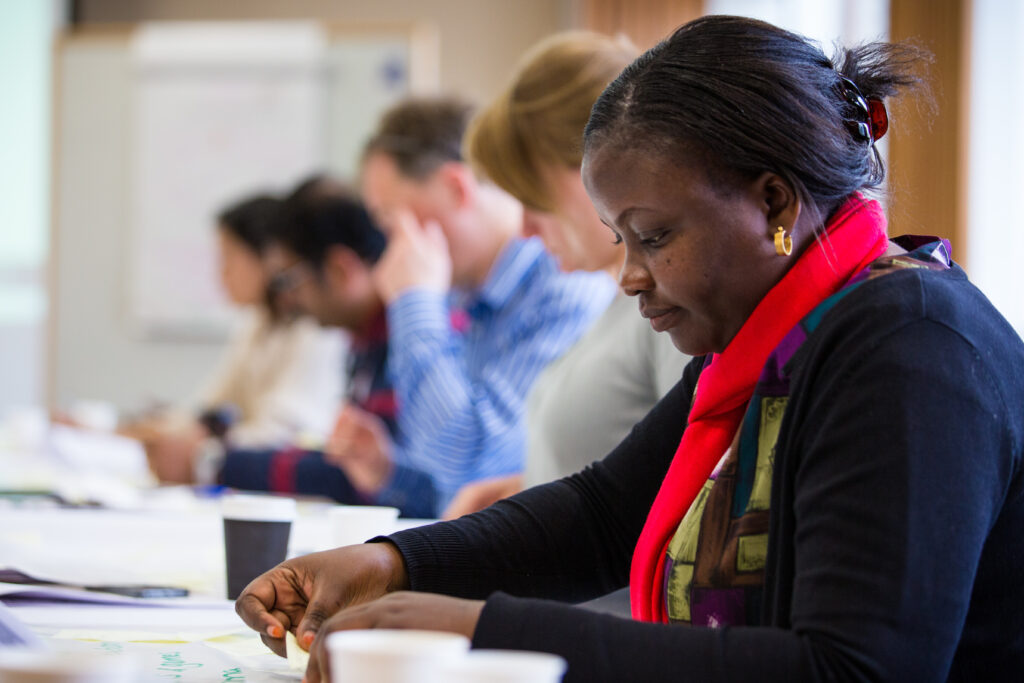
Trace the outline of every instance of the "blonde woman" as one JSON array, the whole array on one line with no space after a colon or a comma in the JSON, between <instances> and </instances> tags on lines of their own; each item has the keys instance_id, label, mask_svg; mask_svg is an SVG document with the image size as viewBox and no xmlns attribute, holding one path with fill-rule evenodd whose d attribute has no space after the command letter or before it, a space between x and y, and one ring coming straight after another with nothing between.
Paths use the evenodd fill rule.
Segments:
<instances>
[{"instance_id":1,"label":"blonde woman","mask_svg":"<svg viewBox=\"0 0 1024 683\"><path fill-rule=\"evenodd\" d=\"M471 122L465 142L466 154L475 168L524 204L524 232L540 237L565 271L605 272L617 279L625 250L599 218L584 189L580 175L582 134L594 101L619 72L636 57L636 49L626 40L588 32L566 32L547 38L527 53L506 90ZM636 303L620 292L587 334L542 373L527 400L527 448L525 474L482 481L463 487L444 514L447 519L473 512L527 487L571 474L610 451L679 379L688 358L676 349L667 335L658 335L638 313Z\"/></svg>"}]
</instances>

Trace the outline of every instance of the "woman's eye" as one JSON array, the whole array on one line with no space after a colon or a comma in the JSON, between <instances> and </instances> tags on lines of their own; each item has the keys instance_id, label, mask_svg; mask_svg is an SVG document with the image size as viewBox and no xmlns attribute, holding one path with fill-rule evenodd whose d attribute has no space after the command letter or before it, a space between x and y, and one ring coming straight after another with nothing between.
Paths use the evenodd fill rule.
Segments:
<instances>
[{"instance_id":1,"label":"woman's eye","mask_svg":"<svg viewBox=\"0 0 1024 683\"><path fill-rule=\"evenodd\" d=\"M659 246L663 241L668 231L660 231L651 235L641 239L641 243L647 246Z\"/></svg>"},{"instance_id":2,"label":"woman's eye","mask_svg":"<svg viewBox=\"0 0 1024 683\"><path fill-rule=\"evenodd\" d=\"M613 245L617 245L622 244L622 240L621 236L617 234L613 234L613 239L612 243Z\"/></svg>"}]
</instances>

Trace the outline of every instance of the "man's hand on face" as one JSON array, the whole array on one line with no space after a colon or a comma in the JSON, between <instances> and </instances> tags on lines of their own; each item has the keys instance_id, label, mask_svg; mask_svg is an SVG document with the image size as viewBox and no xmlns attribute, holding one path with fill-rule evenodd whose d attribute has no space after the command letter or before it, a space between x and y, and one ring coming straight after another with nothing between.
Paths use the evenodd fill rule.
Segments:
<instances>
[{"instance_id":1,"label":"man's hand on face","mask_svg":"<svg viewBox=\"0 0 1024 683\"><path fill-rule=\"evenodd\" d=\"M411 211L405 208L392 210L380 218L388 233L388 246L373 271L374 283L382 299L389 304L409 289L420 288L442 293L447 292L451 286L452 266L447 240L437 221L429 220L421 223Z\"/></svg>"}]
</instances>

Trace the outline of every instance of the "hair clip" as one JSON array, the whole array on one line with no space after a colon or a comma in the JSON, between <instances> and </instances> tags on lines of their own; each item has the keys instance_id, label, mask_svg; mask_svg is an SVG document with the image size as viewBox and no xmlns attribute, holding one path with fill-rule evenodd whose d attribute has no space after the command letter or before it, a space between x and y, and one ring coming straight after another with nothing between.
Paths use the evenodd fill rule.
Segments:
<instances>
[{"instance_id":1,"label":"hair clip","mask_svg":"<svg viewBox=\"0 0 1024 683\"><path fill-rule=\"evenodd\" d=\"M849 79L840 74L839 79L839 93L847 104L853 107L857 118L843 118L845 123L856 140L869 144L873 143L872 130L868 123L870 119L870 109L867 101L863 96L856 85Z\"/></svg>"},{"instance_id":2,"label":"hair clip","mask_svg":"<svg viewBox=\"0 0 1024 683\"><path fill-rule=\"evenodd\" d=\"M887 111L883 101L875 96L867 99L869 114L868 118L870 123L872 140L876 141L883 137L887 131L888 127L888 122Z\"/></svg>"},{"instance_id":3,"label":"hair clip","mask_svg":"<svg viewBox=\"0 0 1024 683\"><path fill-rule=\"evenodd\" d=\"M840 74L839 79L839 92L845 102L854 108L857 118L844 118L844 122L853 135L855 139L870 145L883 137L888 130L888 118L886 108L881 98L875 97L865 98L852 80Z\"/></svg>"}]
</instances>

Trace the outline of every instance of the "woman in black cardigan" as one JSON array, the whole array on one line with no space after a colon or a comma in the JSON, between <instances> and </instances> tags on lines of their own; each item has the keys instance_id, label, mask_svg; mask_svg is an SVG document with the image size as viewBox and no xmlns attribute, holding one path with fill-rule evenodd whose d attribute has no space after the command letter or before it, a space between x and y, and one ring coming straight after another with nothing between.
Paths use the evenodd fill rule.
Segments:
<instances>
[{"instance_id":1,"label":"woman in black cardigan","mask_svg":"<svg viewBox=\"0 0 1024 683\"><path fill-rule=\"evenodd\" d=\"M313 651L307 680L319 681L327 666L323 635L332 630L383 627L447 630L471 635L474 646L549 651L567 658L569 681L1020 680L1024 657L1024 343L949 257L949 244L928 239L887 240L882 210L859 192L879 185L883 171L875 144L889 125L883 101L913 79L917 52L879 43L846 51L835 65L804 39L756 20L710 16L689 23L628 67L596 103L585 136L583 178L598 212L627 251L619 282L656 329L668 332L679 349L696 357L681 381L610 455L577 475L529 490L468 517L286 562L253 582L236 604L240 615L278 652L288 629ZM634 620L587 612L566 604L600 595L629 583Z\"/></svg>"}]
</instances>

